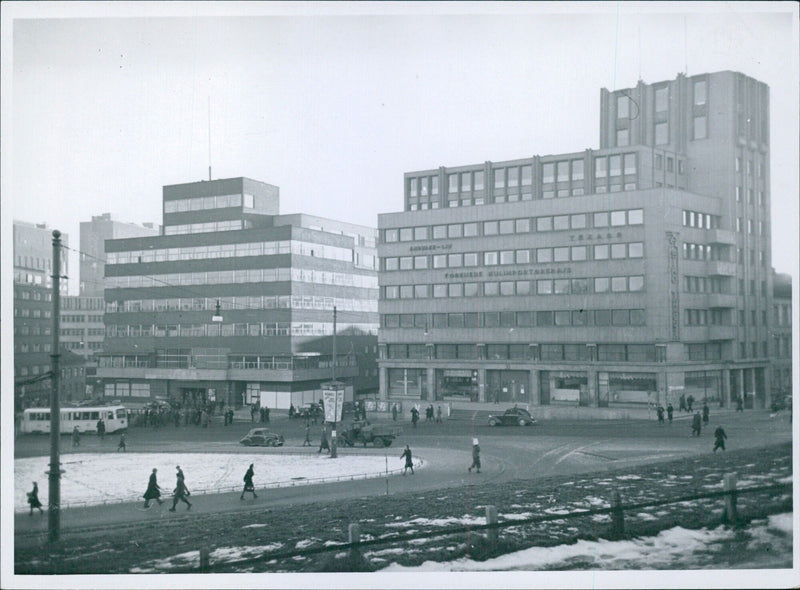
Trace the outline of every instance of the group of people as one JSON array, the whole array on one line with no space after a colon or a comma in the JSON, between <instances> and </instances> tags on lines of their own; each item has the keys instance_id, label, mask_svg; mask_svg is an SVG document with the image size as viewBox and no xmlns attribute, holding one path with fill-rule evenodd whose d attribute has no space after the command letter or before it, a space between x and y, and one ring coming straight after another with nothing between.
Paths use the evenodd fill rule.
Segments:
<instances>
[{"instance_id":1,"label":"group of people","mask_svg":"<svg viewBox=\"0 0 800 590\"><path fill-rule=\"evenodd\" d=\"M179 464L176 468L176 485L172 492L173 502L170 512L175 512L178 503L183 501L187 506L187 511L192 509L192 503L187 499L191 494L185 482L185 476ZM148 485L143 497L145 499L144 508L149 508L151 500L156 500L160 506L165 502L161 499L162 491L157 480L157 468L153 468L148 481ZM240 496L241 501L245 499L245 493L252 493L254 499L258 497L255 491L254 480L254 465L250 464L244 476L244 487ZM28 494L32 514L34 508L38 507L41 512L41 504L38 499L38 486L34 481L34 488L32 492Z\"/></svg>"},{"instance_id":2,"label":"group of people","mask_svg":"<svg viewBox=\"0 0 800 590\"><path fill-rule=\"evenodd\" d=\"M440 404L435 412L433 406L431 403L426 409L426 421L432 421L436 423L442 423L442 409Z\"/></svg>"},{"instance_id":3,"label":"group of people","mask_svg":"<svg viewBox=\"0 0 800 590\"><path fill-rule=\"evenodd\" d=\"M260 423L270 423L270 409L267 407L260 407L258 403L254 403L251 407L251 422L255 422L257 415Z\"/></svg>"}]
</instances>

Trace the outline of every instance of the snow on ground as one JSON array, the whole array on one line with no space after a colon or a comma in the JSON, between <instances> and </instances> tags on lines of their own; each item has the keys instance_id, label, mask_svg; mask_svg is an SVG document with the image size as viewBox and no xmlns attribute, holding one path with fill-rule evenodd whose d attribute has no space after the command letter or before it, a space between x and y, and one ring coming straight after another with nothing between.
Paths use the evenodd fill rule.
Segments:
<instances>
[{"instance_id":1,"label":"snow on ground","mask_svg":"<svg viewBox=\"0 0 800 590\"><path fill-rule=\"evenodd\" d=\"M587 570L668 569L786 568L792 567L792 513L786 513L755 521L745 530L730 529L721 526L714 529L690 530L678 527L663 531L656 536L622 541L579 541L573 544L550 547L536 547L480 562L464 558L453 561L440 563L428 561L417 567L409 567L393 564L383 568L381 572L495 571L580 569ZM750 558L742 559L742 554L747 554Z\"/></svg>"},{"instance_id":2,"label":"snow on ground","mask_svg":"<svg viewBox=\"0 0 800 590\"><path fill-rule=\"evenodd\" d=\"M437 526L485 524L486 520L482 517L476 517L465 515L461 517L450 517L435 519L418 518L400 522L387 523L386 526L391 528L394 527L405 528L413 526ZM408 533L411 531L404 531Z\"/></svg>"},{"instance_id":3,"label":"snow on ground","mask_svg":"<svg viewBox=\"0 0 800 590\"><path fill-rule=\"evenodd\" d=\"M192 494L211 492L240 490L243 485L243 476L249 465L253 462L255 488L300 485L333 480L385 476L387 467L386 457L378 455L341 455L333 461L327 455L307 454L261 454L254 452L237 454L195 453L160 453L72 454L62 456L61 498L63 507L74 505L91 505L139 500L147 487L148 479L153 468L157 468L158 481L164 495L170 496L176 482L176 466L180 465L185 475L187 486ZM15 459L15 489L14 502L16 511L29 510L26 493L31 490L33 480L39 483L39 498L45 508L48 503L48 483L49 457ZM393 457L389 462L389 475L402 473L402 462ZM415 465L423 466L421 460L415 456Z\"/></svg>"}]
</instances>

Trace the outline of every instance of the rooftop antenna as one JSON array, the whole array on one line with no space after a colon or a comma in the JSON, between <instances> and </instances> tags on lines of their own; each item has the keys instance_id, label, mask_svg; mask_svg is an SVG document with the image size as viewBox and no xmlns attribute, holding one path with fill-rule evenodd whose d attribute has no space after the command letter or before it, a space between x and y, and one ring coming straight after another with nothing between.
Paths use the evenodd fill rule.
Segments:
<instances>
[{"instance_id":1,"label":"rooftop antenna","mask_svg":"<svg viewBox=\"0 0 800 590\"><path fill-rule=\"evenodd\" d=\"M210 94L208 97L208 164L209 162L208 171L208 179L210 182L212 178L211 163L211 126L210 107L211 109L210 100Z\"/></svg>"}]
</instances>

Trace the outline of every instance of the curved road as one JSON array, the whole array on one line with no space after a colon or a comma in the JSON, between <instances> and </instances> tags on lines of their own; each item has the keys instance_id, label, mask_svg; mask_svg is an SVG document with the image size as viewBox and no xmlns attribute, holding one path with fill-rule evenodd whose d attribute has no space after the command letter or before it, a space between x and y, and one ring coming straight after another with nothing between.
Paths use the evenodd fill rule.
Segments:
<instances>
[{"instance_id":1,"label":"curved road","mask_svg":"<svg viewBox=\"0 0 800 590\"><path fill-rule=\"evenodd\" d=\"M785 413L774 416L765 411L751 411L741 414L712 412L712 421L699 438L691 437L688 415L678 416L674 423L660 426L653 421L555 421L528 427L490 427L480 418L475 422L454 420L440 425L422 422L416 430L408 423L400 423L404 430L393 447L386 449L360 448L339 448L340 454L363 453L386 455L392 468L401 467L400 453L404 445L409 444L415 456L425 459L425 466L412 475L365 480L267 489L254 500L239 501L239 492L193 496L192 514L231 511L264 511L275 507L349 498L398 494L417 491L476 485L486 481L499 482L605 470L674 459L684 456L710 452L713 444L713 430L721 421L728 435L728 448L757 447L791 440L792 428ZM238 452L253 452L238 446L235 441L253 425L243 421L226 428L220 425L204 430L191 426L187 428L134 429L128 434L129 450L140 452ZM77 533L110 526L138 525L155 520L186 517L184 512L169 513L167 503L142 512L140 502L62 509L61 524L63 530ZM303 424L278 415L269 426L286 436L287 447L263 450L268 453L316 453L316 447L301 447ZM47 531L47 518L30 517L26 513L15 515L15 535L31 538ZM16 457L47 454L47 437L22 436L15 441ZM110 435L103 445L94 437L88 436L82 440L81 452L106 452L115 450L116 437ZM481 445L482 474L468 473L467 468L471 463L471 440L478 437Z\"/></svg>"}]
</instances>

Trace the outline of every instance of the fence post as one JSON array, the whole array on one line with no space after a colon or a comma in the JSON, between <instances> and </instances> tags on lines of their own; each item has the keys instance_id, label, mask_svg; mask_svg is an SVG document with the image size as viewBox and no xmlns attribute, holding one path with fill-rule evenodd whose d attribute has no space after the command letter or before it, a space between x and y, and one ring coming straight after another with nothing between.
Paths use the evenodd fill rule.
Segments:
<instances>
[{"instance_id":1,"label":"fence post","mask_svg":"<svg viewBox=\"0 0 800 590\"><path fill-rule=\"evenodd\" d=\"M207 572L210 568L210 554L209 550L207 546L202 546L199 551L200 559L200 571L203 573Z\"/></svg>"},{"instance_id":2,"label":"fence post","mask_svg":"<svg viewBox=\"0 0 800 590\"><path fill-rule=\"evenodd\" d=\"M486 506L485 513L486 511L486 517L487 525L496 525L498 522L498 514L496 506ZM496 548L498 541L499 531L497 527L487 529L487 537L492 549Z\"/></svg>"},{"instance_id":3,"label":"fence post","mask_svg":"<svg viewBox=\"0 0 800 590\"><path fill-rule=\"evenodd\" d=\"M619 491L614 491L611 503L612 510L611 514L612 526L612 535L615 537L620 537L624 536L624 515L621 498Z\"/></svg>"},{"instance_id":4,"label":"fence post","mask_svg":"<svg viewBox=\"0 0 800 590\"><path fill-rule=\"evenodd\" d=\"M348 529L348 542L351 544L356 544L360 543L360 525L357 523L350 523ZM351 570L356 570L356 565L361 560L361 556L358 547L351 547L349 551L349 556L351 564Z\"/></svg>"},{"instance_id":5,"label":"fence post","mask_svg":"<svg viewBox=\"0 0 800 590\"><path fill-rule=\"evenodd\" d=\"M724 474L723 483L723 488L726 493L725 497L725 503L723 515L723 522L734 524L737 520L737 504L736 481L736 473Z\"/></svg>"}]
</instances>

